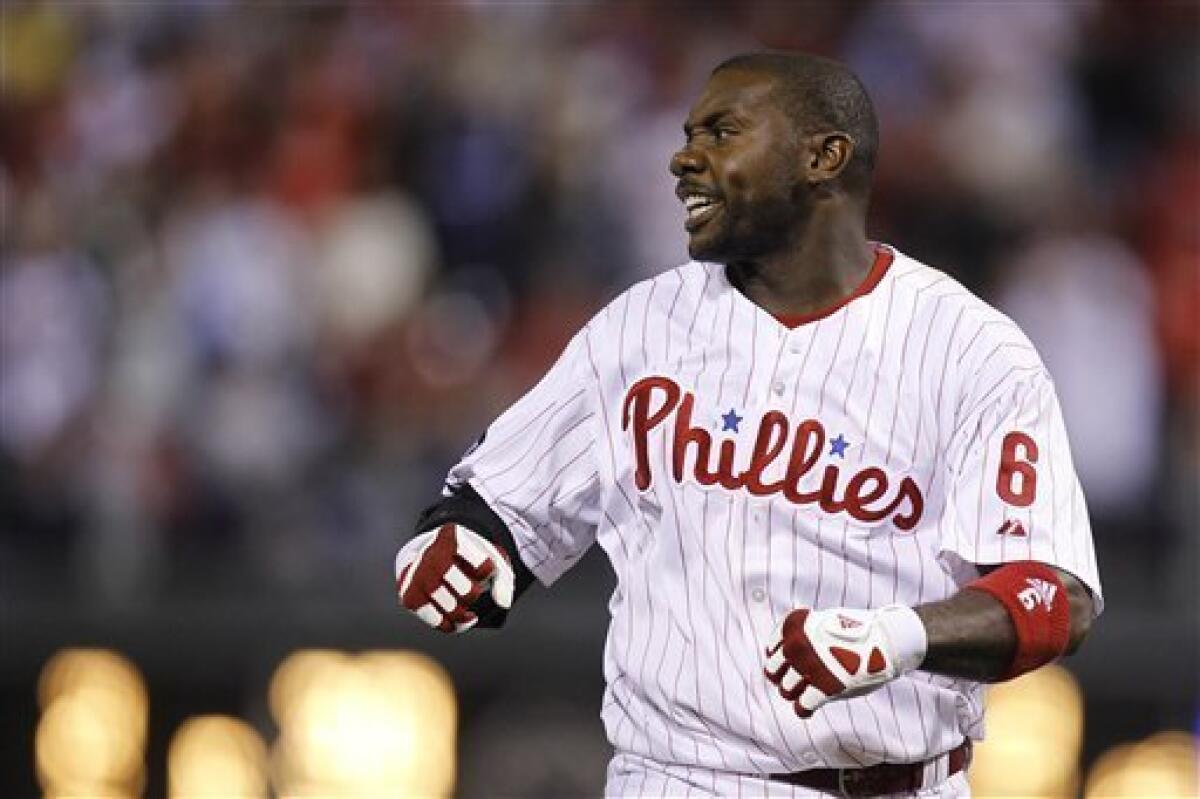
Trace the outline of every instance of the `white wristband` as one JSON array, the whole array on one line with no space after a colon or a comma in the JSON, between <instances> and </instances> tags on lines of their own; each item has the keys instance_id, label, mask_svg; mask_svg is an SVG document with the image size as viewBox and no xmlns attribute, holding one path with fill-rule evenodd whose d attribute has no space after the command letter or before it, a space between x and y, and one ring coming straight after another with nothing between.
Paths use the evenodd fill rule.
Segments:
<instances>
[{"instance_id":1,"label":"white wristband","mask_svg":"<svg viewBox=\"0 0 1200 799\"><path fill-rule=\"evenodd\" d=\"M899 674L907 673L919 667L926 655L928 643L926 630L922 621L912 608L894 603L878 610L877 620L891 649L891 656Z\"/></svg>"}]
</instances>

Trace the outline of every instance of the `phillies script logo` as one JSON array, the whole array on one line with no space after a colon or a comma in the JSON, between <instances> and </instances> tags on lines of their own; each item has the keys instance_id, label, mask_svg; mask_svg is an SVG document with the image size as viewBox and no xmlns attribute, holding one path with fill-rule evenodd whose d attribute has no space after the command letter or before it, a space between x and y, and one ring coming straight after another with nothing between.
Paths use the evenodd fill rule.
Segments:
<instances>
[{"instance_id":1,"label":"phillies script logo","mask_svg":"<svg viewBox=\"0 0 1200 799\"><path fill-rule=\"evenodd\" d=\"M649 433L664 424L673 436L671 474L676 483L682 483L689 447L695 452L693 478L702 486L719 485L728 490L743 489L756 496L783 494L788 501L801 506L815 503L827 514L845 513L862 522L876 522L891 516L893 524L900 530L912 530L922 516L924 500L917 484L906 476L893 488L885 471L876 467L867 467L844 479L836 463L825 466L816 490L801 490L801 481L813 472L825 448L826 435L823 425L813 418L798 423L793 436L788 416L774 409L762 415L748 466L735 472L737 441L729 439L720 440L714 463L713 436L705 429L692 425L695 396L667 377L653 376L640 380L629 388L623 404L622 430L632 430L636 466L635 483L640 492L648 489L653 481L649 460ZM790 439L784 478L765 482L764 473L783 456ZM667 420L674 414L673 425Z\"/></svg>"}]
</instances>

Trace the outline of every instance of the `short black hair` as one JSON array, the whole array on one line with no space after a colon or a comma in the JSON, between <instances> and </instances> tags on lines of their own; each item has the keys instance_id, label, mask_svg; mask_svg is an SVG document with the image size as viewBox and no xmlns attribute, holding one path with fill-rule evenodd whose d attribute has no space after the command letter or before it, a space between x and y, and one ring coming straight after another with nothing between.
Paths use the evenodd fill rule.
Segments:
<instances>
[{"instance_id":1,"label":"short black hair","mask_svg":"<svg viewBox=\"0 0 1200 799\"><path fill-rule=\"evenodd\" d=\"M843 174L847 187L867 191L874 168L878 147L878 124L873 105L863 84L851 70L839 62L805 53L755 52L735 56L722 62L713 70L713 74L728 69L746 70L775 78L777 97L780 107L794 122L799 132L806 133L835 130L848 134L854 141L853 155Z\"/></svg>"}]
</instances>

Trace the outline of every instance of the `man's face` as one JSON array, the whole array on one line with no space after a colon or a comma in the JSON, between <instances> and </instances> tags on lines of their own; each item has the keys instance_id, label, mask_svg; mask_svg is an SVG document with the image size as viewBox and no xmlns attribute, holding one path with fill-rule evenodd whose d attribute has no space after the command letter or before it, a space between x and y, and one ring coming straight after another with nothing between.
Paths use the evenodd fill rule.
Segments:
<instances>
[{"instance_id":1,"label":"man's face","mask_svg":"<svg viewBox=\"0 0 1200 799\"><path fill-rule=\"evenodd\" d=\"M801 151L791 121L772 100L773 77L730 68L714 74L690 112L684 127L687 144L671 158L670 171L679 179L676 192L688 211L685 227L689 235L689 253L694 259L726 263L763 258L786 246L789 234L803 215L804 185L801 176Z\"/></svg>"}]
</instances>

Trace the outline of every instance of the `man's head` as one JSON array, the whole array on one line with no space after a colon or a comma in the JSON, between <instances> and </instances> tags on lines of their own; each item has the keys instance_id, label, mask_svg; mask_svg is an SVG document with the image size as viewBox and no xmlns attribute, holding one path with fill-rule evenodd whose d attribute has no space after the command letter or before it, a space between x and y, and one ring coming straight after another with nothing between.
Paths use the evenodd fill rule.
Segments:
<instances>
[{"instance_id":1,"label":"man's head","mask_svg":"<svg viewBox=\"0 0 1200 799\"><path fill-rule=\"evenodd\" d=\"M877 146L877 124L871 103L859 80L845 67L835 62L803 54L757 53L733 57L716 67L684 126L687 143L671 160L670 170L679 180L677 193L688 208L689 250L693 258L725 262L759 259L788 245L810 217L817 204L831 199L850 200L845 206L864 215Z\"/></svg>"}]
</instances>

